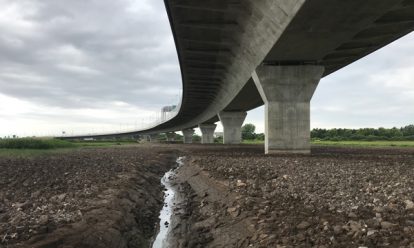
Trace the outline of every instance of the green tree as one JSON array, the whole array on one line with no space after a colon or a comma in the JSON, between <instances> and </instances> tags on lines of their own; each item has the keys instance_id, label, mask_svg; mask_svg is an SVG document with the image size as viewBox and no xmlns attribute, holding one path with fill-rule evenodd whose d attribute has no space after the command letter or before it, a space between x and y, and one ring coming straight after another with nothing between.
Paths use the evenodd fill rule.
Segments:
<instances>
[{"instance_id":1,"label":"green tree","mask_svg":"<svg viewBox=\"0 0 414 248\"><path fill-rule=\"evenodd\" d=\"M414 136L414 125L410 125L406 126L402 128L401 129L402 132L404 136Z\"/></svg>"},{"instance_id":2,"label":"green tree","mask_svg":"<svg viewBox=\"0 0 414 248\"><path fill-rule=\"evenodd\" d=\"M255 126L252 124L244 124L246 125L242 126L241 133L242 131L242 139L245 140L254 140L256 137L255 130Z\"/></svg>"}]
</instances>

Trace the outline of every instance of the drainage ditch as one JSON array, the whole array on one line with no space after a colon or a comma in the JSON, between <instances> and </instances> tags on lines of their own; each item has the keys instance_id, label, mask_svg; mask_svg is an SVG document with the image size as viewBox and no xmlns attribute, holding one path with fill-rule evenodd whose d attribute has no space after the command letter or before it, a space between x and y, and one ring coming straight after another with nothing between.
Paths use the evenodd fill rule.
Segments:
<instances>
[{"instance_id":1,"label":"drainage ditch","mask_svg":"<svg viewBox=\"0 0 414 248\"><path fill-rule=\"evenodd\" d=\"M184 157L179 157L176 162L177 163L177 167L165 173L161 180L161 184L165 187L163 208L161 209L159 217L160 221L159 226L159 231L155 238L153 243L152 248L165 248L169 247L169 235L171 230L173 218L174 212L174 207L178 205L182 202L183 198L178 196L179 193L177 185L175 182L176 176L176 171L183 163Z\"/></svg>"}]
</instances>

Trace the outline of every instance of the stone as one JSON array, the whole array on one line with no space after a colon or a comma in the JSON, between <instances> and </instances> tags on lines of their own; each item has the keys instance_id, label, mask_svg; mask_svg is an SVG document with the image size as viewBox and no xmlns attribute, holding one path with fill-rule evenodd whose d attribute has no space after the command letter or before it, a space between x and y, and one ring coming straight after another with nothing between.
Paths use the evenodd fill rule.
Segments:
<instances>
[{"instance_id":1,"label":"stone","mask_svg":"<svg viewBox=\"0 0 414 248\"><path fill-rule=\"evenodd\" d=\"M31 180L27 179L23 182L23 186L28 187L30 185L30 181Z\"/></svg>"},{"instance_id":2,"label":"stone","mask_svg":"<svg viewBox=\"0 0 414 248\"><path fill-rule=\"evenodd\" d=\"M349 221L348 223L349 229L348 227L349 231L349 234L352 234L360 232L360 231L362 227L360 223L355 221Z\"/></svg>"},{"instance_id":3,"label":"stone","mask_svg":"<svg viewBox=\"0 0 414 248\"><path fill-rule=\"evenodd\" d=\"M268 235L266 234L260 234L259 237L260 239L264 239L268 237Z\"/></svg>"},{"instance_id":4,"label":"stone","mask_svg":"<svg viewBox=\"0 0 414 248\"><path fill-rule=\"evenodd\" d=\"M57 195L56 199L59 201L63 201L66 197L66 193L62 193L64 194Z\"/></svg>"},{"instance_id":5,"label":"stone","mask_svg":"<svg viewBox=\"0 0 414 248\"><path fill-rule=\"evenodd\" d=\"M371 236L378 232L377 230L370 229L369 231L368 229L367 236Z\"/></svg>"},{"instance_id":6,"label":"stone","mask_svg":"<svg viewBox=\"0 0 414 248\"><path fill-rule=\"evenodd\" d=\"M297 225L297 228L301 230L308 229L306 228L310 227L311 224L310 223L306 221L302 221L301 223Z\"/></svg>"},{"instance_id":7,"label":"stone","mask_svg":"<svg viewBox=\"0 0 414 248\"><path fill-rule=\"evenodd\" d=\"M227 212L233 217L237 217L240 213L240 209L237 207L231 207L227 209Z\"/></svg>"},{"instance_id":8,"label":"stone","mask_svg":"<svg viewBox=\"0 0 414 248\"><path fill-rule=\"evenodd\" d=\"M410 226L414 226L414 221L410 220L406 220L405 224L406 222L406 225Z\"/></svg>"},{"instance_id":9,"label":"stone","mask_svg":"<svg viewBox=\"0 0 414 248\"><path fill-rule=\"evenodd\" d=\"M39 224L44 225L48 223L49 221L49 217L46 215L41 215L38 221Z\"/></svg>"},{"instance_id":10,"label":"stone","mask_svg":"<svg viewBox=\"0 0 414 248\"><path fill-rule=\"evenodd\" d=\"M381 223L381 228L384 229L390 229L396 226L397 226L397 225L390 222L384 221L382 222Z\"/></svg>"},{"instance_id":11,"label":"stone","mask_svg":"<svg viewBox=\"0 0 414 248\"><path fill-rule=\"evenodd\" d=\"M352 212L348 214L349 219L350 218L354 218L353 219L357 218L357 215L354 213Z\"/></svg>"},{"instance_id":12,"label":"stone","mask_svg":"<svg viewBox=\"0 0 414 248\"><path fill-rule=\"evenodd\" d=\"M19 210L23 210L26 209L31 206L31 203L28 201L27 201L23 203L15 203L14 206L16 208Z\"/></svg>"},{"instance_id":13,"label":"stone","mask_svg":"<svg viewBox=\"0 0 414 248\"><path fill-rule=\"evenodd\" d=\"M40 196L41 192L42 191L36 191L32 193L31 196L33 198L38 198Z\"/></svg>"},{"instance_id":14,"label":"stone","mask_svg":"<svg viewBox=\"0 0 414 248\"><path fill-rule=\"evenodd\" d=\"M406 200L404 203L406 204L406 210L410 210L414 209L414 202L410 200Z\"/></svg>"},{"instance_id":15,"label":"stone","mask_svg":"<svg viewBox=\"0 0 414 248\"><path fill-rule=\"evenodd\" d=\"M247 185L247 184L240 180L237 180L237 184L236 182L237 187L246 187Z\"/></svg>"},{"instance_id":16,"label":"stone","mask_svg":"<svg viewBox=\"0 0 414 248\"><path fill-rule=\"evenodd\" d=\"M303 241L307 238L306 237L303 233L299 233L299 235L298 233L296 237L297 239L297 240L302 242Z\"/></svg>"},{"instance_id":17,"label":"stone","mask_svg":"<svg viewBox=\"0 0 414 248\"><path fill-rule=\"evenodd\" d=\"M333 228L333 230L335 234L339 234L343 232L343 230L342 226L338 225L335 225Z\"/></svg>"}]
</instances>

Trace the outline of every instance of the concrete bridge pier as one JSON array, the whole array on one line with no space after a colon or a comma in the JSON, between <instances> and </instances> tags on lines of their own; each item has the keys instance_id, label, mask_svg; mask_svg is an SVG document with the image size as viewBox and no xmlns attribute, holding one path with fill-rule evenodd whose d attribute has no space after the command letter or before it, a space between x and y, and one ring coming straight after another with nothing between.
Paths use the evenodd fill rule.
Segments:
<instances>
[{"instance_id":1,"label":"concrete bridge pier","mask_svg":"<svg viewBox=\"0 0 414 248\"><path fill-rule=\"evenodd\" d=\"M214 143L214 132L217 125L215 124L209 124L205 123L207 124L199 124L199 127L202 134L202 139L201 143L204 144L209 144Z\"/></svg>"},{"instance_id":2,"label":"concrete bridge pier","mask_svg":"<svg viewBox=\"0 0 414 248\"><path fill-rule=\"evenodd\" d=\"M176 136L175 132L168 132L166 133L167 139L167 141L175 141L175 134Z\"/></svg>"},{"instance_id":3,"label":"concrete bridge pier","mask_svg":"<svg viewBox=\"0 0 414 248\"><path fill-rule=\"evenodd\" d=\"M223 143L226 144L240 144L241 142L241 128L244 121L247 115L248 114L244 111L238 112L225 112L223 111L218 114L219 118L222 123L223 127Z\"/></svg>"},{"instance_id":4,"label":"concrete bridge pier","mask_svg":"<svg viewBox=\"0 0 414 248\"><path fill-rule=\"evenodd\" d=\"M147 141L148 141L152 143L156 142L158 137L158 134L151 134L147 135Z\"/></svg>"},{"instance_id":5,"label":"concrete bridge pier","mask_svg":"<svg viewBox=\"0 0 414 248\"><path fill-rule=\"evenodd\" d=\"M190 144L194 141L193 140L194 129L190 128L192 129L188 129L182 130L185 145L186 144Z\"/></svg>"},{"instance_id":6,"label":"concrete bridge pier","mask_svg":"<svg viewBox=\"0 0 414 248\"><path fill-rule=\"evenodd\" d=\"M265 153L299 153L310 154L310 101L324 71L324 67L312 65L281 66L260 65L252 76L260 94L265 104Z\"/></svg>"}]
</instances>

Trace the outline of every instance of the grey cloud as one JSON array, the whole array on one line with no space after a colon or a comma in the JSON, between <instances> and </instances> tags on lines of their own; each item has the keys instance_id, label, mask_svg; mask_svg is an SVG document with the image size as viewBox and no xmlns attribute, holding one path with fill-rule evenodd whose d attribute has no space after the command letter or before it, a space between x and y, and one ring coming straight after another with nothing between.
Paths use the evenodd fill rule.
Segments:
<instances>
[{"instance_id":1,"label":"grey cloud","mask_svg":"<svg viewBox=\"0 0 414 248\"><path fill-rule=\"evenodd\" d=\"M77 1L49 0L47 1L30 1L32 12L24 17L26 22L32 24L35 35L7 32L4 25L0 25L0 66L0 87L2 93L39 104L69 108L98 107L108 101L122 101L137 106L160 106L172 103L165 101L180 93L181 81L177 58L162 1L119 1L101 0ZM46 79L41 85L27 77L25 80L1 76L2 68L9 68L15 73L25 74L29 71ZM20 7L25 7L26 1L15 3L8 1L0 1L2 5L22 3ZM155 86L161 90L147 94Z\"/></svg>"},{"instance_id":2,"label":"grey cloud","mask_svg":"<svg viewBox=\"0 0 414 248\"><path fill-rule=\"evenodd\" d=\"M92 108L105 109L108 103L116 101L127 102L130 106L158 110L161 106L173 103L181 89L181 81L176 52L162 0L18 0L0 0L0 8L5 9L12 6L16 11L9 16L0 17L0 93L31 102L36 105L59 107L59 113L48 112L47 117L39 113L25 114L26 118L52 120L54 115L58 121L65 117L64 110ZM313 127L350 127L402 125L412 123L414 114L414 88L404 88L398 85L386 85L381 77L389 77L391 81L398 68L414 68L414 34L410 34L375 53L337 72L322 80L312 100L312 119ZM263 107L250 113L246 122L263 122ZM81 120L78 116L67 117L71 121ZM87 122L101 119L92 117Z\"/></svg>"}]
</instances>

